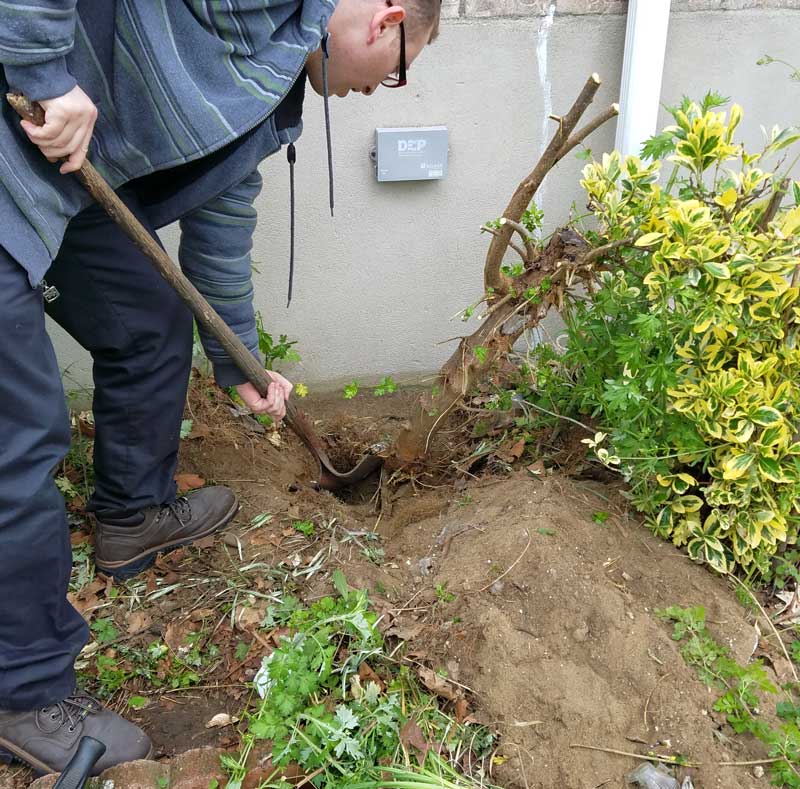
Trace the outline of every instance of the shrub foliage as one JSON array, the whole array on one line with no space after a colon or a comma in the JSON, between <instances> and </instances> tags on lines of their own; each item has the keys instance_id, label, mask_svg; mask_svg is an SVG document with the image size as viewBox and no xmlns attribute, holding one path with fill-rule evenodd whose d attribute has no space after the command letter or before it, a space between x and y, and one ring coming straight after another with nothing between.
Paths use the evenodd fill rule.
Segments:
<instances>
[{"instance_id":1,"label":"shrub foliage","mask_svg":"<svg viewBox=\"0 0 800 789\"><path fill-rule=\"evenodd\" d=\"M631 499L656 531L723 573L738 566L753 574L767 574L771 557L783 543L796 543L800 526L800 366L798 289L800 241L800 185L788 178L787 155L800 136L797 130L772 128L761 151L751 154L734 138L743 113L737 105L720 112L727 100L709 93L701 103L687 100L670 110L675 123L645 144L641 158L610 153L584 167L582 185L588 195L594 230L582 233L597 248L618 240L619 246L604 256L594 287L584 296L570 298L564 311L568 333L568 351L561 357L546 347L538 350L537 394L550 409L593 415L603 434L590 441L604 462L619 467L631 484Z\"/></svg>"}]
</instances>

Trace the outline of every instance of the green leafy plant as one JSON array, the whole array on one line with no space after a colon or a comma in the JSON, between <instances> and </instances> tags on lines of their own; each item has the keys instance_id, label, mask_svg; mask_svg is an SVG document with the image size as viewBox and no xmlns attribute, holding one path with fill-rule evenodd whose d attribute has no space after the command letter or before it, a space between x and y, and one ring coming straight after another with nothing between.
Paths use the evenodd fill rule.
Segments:
<instances>
[{"instance_id":1,"label":"green leafy plant","mask_svg":"<svg viewBox=\"0 0 800 789\"><path fill-rule=\"evenodd\" d=\"M755 62L760 66L775 63L782 64L790 69L790 79L800 82L800 68L798 68L792 64L782 59L773 57L767 54L764 55Z\"/></svg>"},{"instance_id":2,"label":"green leafy plant","mask_svg":"<svg viewBox=\"0 0 800 789\"><path fill-rule=\"evenodd\" d=\"M436 584L435 591L437 600L442 603L449 603L456 600L456 595L447 590L447 583L443 584Z\"/></svg>"},{"instance_id":3,"label":"green leafy plant","mask_svg":"<svg viewBox=\"0 0 800 789\"><path fill-rule=\"evenodd\" d=\"M315 526L313 522L308 520L303 521L294 521L292 525L295 530L303 534L308 537L314 536L315 532Z\"/></svg>"},{"instance_id":4,"label":"green leafy plant","mask_svg":"<svg viewBox=\"0 0 800 789\"><path fill-rule=\"evenodd\" d=\"M397 386L393 379L389 376L382 379L374 389L374 395L379 397L396 392Z\"/></svg>"},{"instance_id":5,"label":"green leafy plant","mask_svg":"<svg viewBox=\"0 0 800 789\"><path fill-rule=\"evenodd\" d=\"M215 645L204 646L205 635L199 632L188 634L185 647L174 653L163 641L153 641L145 647L133 647L124 643L115 645L113 650L106 649L80 669L81 685L102 698L110 698L132 680L138 679L152 689L169 688L183 688L198 684L201 680L203 667L212 665L219 655L219 648ZM119 634L111 619L105 618L95 621L91 628L100 647L107 646L117 639ZM129 702L133 708L138 708L136 699L142 698L134 695Z\"/></svg>"},{"instance_id":6,"label":"green leafy plant","mask_svg":"<svg viewBox=\"0 0 800 789\"><path fill-rule=\"evenodd\" d=\"M484 729L474 728L469 731L440 711L435 701L421 690L406 665L396 670L384 657L382 637L376 626L377 617L369 608L366 592L350 589L340 571L333 574L338 596L323 598L307 608L287 599L267 614L290 632L264 661L253 683L262 700L245 717L248 723L239 757L222 756L223 764L231 775L230 789L240 787L245 777L247 760L256 740L271 740L275 774L262 787L285 787L280 770L290 763L299 765L312 785L320 787L359 787L400 786L425 788L435 774L445 781L435 786L471 787L477 784L456 772L444 757L459 753L468 741L479 760L487 754L493 737ZM420 769L405 765L404 747L414 754ZM362 676L359 670L368 660L375 667ZM436 755L428 748L436 741Z\"/></svg>"},{"instance_id":7,"label":"green leafy plant","mask_svg":"<svg viewBox=\"0 0 800 789\"><path fill-rule=\"evenodd\" d=\"M770 681L760 660L743 667L731 657L728 648L717 643L706 629L704 607L682 608L674 606L657 612L663 620L674 623L672 638L683 643L680 651L687 663L695 668L699 676L707 685L723 692L714 705L714 709L723 714L735 732L752 734L767 746L770 758L779 759L772 766L772 785L795 789L800 786L800 700L797 696L797 687L790 682L780 690ZM772 727L758 714L763 705L780 694L784 697L776 703L776 714L784 722L777 728Z\"/></svg>"},{"instance_id":8,"label":"green leafy plant","mask_svg":"<svg viewBox=\"0 0 800 789\"><path fill-rule=\"evenodd\" d=\"M259 349L264 358L264 365L267 370L273 370L275 363L281 361L293 363L301 361L301 356L294 348L298 341L289 341L286 335L280 335L277 343L271 334L265 331L260 311L256 316L256 327Z\"/></svg>"},{"instance_id":9,"label":"green leafy plant","mask_svg":"<svg viewBox=\"0 0 800 789\"><path fill-rule=\"evenodd\" d=\"M610 153L584 167L582 182L597 226L582 233L592 246L604 248L595 283L587 297L570 296L563 312L567 327L567 350L563 355L546 346L536 350L524 370L529 382L516 393L541 410L599 424L597 435L585 441L602 463L621 472L630 485L630 498L658 534L688 549L690 556L724 572L738 566L752 575L770 575L770 560L781 544L797 542L800 517L800 390L794 385L800 375L800 267L800 208L780 208L791 168L775 173L765 168L800 139L800 130L773 127L761 151L751 154L734 139L743 111L734 104L727 113L716 111L728 99L709 92L700 103L686 100L670 110L675 122L644 146L644 158ZM665 184L658 183L664 161L672 166Z\"/></svg>"},{"instance_id":10,"label":"green leafy plant","mask_svg":"<svg viewBox=\"0 0 800 789\"><path fill-rule=\"evenodd\" d=\"M359 385L358 381L354 380L345 386L343 391L343 395L344 399L354 399L358 393L359 389Z\"/></svg>"}]
</instances>

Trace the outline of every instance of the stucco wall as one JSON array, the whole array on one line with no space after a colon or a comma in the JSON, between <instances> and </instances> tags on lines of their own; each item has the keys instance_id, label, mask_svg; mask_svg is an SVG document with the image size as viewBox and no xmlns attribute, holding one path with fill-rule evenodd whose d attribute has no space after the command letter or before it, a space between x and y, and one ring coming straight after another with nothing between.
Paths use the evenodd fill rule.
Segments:
<instances>
[{"instance_id":1,"label":"stucco wall","mask_svg":"<svg viewBox=\"0 0 800 789\"><path fill-rule=\"evenodd\" d=\"M449 318L480 295L487 236L477 233L483 221L500 215L519 180L533 165L554 125L546 116L565 111L588 75L595 70L604 80L596 105L605 106L618 98L625 32L625 2L608 0L445 0L441 36L412 67L409 88L332 100L337 207L335 219L329 218L321 99L309 93L305 114L305 132L297 148L298 235L295 298L289 311L285 306L288 265L288 168L282 154L263 164L266 187L258 204L260 220L255 240L256 303L270 332L297 338L304 363L290 375L315 386L330 385L355 377L365 382L390 373L402 381L417 378L437 368L453 347L436 343L463 332L465 324ZM800 0L674 0L661 101L674 102L684 93L697 97L710 88L732 96L745 107L744 139L756 143L762 124L799 122L800 89L779 66L757 67L754 62L764 53L793 60L800 26ZM443 182L377 184L369 155L375 127L446 124L451 131L450 174ZM546 180L541 197L549 227L564 220L574 202L582 202L577 182L582 163L570 157ZM54 336L62 365L68 369L67 388L88 381L87 360L75 345L56 330ZM596 153L613 147L614 123L593 135L588 145ZM175 250L176 234L170 228L163 235L171 252Z\"/></svg>"}]
</instances>

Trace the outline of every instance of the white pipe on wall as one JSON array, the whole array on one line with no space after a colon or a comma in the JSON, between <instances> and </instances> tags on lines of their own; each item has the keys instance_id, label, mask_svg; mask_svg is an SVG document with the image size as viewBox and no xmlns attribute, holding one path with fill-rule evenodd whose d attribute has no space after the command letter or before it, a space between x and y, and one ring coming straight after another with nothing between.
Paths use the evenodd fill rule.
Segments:
<instances>
[{"instance_id":1,"label":"white pipe on wall","mask_svg":"<svg viewBox=\"0 0 800 789\"><path fill-rule=\"evenodd\" d=\"M640 155L642 143L656 133L667 38L671 0L629 0L624 60L620 96L620 114L617 127L616 148L624 154Z\"/></svg>"}]
</instances>

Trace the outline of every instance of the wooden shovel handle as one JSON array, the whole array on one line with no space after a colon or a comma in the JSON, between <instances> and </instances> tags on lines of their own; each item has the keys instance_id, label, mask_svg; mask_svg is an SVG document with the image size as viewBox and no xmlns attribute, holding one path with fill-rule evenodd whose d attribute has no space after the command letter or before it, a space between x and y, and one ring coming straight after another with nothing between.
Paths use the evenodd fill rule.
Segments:
<instances>
[{"instance_id":1,"label":"wooden shovel handle","mask_svg":"<svg viewBox=\"0 0 800 789\"><path fill-rule=\"evenodd\" d=\"M273 379L232 330L220 317L116 194L87 158L76 175L97 203L101 205L138 248L147 256L160 274L174 289L191 310L196 320L217 339L241 372L262 396L266 396L269 385ZM332 467L321 439L312 428L305 415L286 401L286 423L301 438L313 455L326 467ZM44 110L21 94L10 93L6 95L10 104L21 117L39 126L44 125Z\"/></svg>"}]
</instances>

